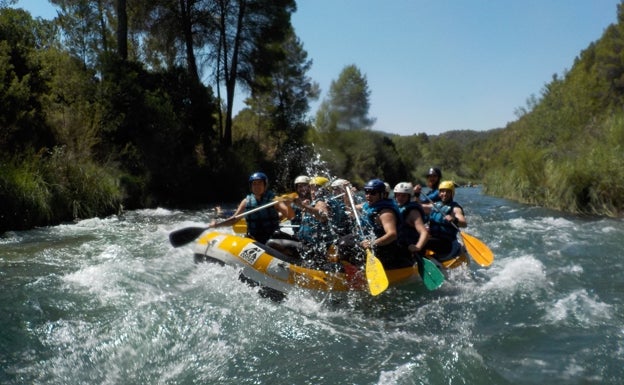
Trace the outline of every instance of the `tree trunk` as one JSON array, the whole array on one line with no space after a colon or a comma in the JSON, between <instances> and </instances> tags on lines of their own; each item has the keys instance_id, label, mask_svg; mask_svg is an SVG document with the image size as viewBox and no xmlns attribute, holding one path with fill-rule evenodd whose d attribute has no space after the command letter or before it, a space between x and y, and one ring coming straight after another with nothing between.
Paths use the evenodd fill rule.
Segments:
<instances>
[{"instance_id":1,"label":"tree trunk","mask_svg":"<svg viewBox=\"0 0 624 385\"><path fill-rule=\"evenodd\" d=\"M238 14L236 30L236 35L233 43L232 52L232 58L229 70L226 74L226 116L223 141L223 145L230 148L232 144L232 120L234 96L238 70L238 58L241 47L242 32L246 9L246 3L244 0L240 0Z\"/></svg>"},{"instance_id":2,"label":"tree trunk","mask_svg":"<svg viewBox=\"0 0 624 385\"><path fill-rule=\"evenodd\" d=\"M190 1L186 0L179 0L181 16L181 21L183 30L187 64L188 70L190 75L197 85L200 82L196 60L194 52L193 39L191 15L191 8Z\"/></svg>"},{"instance_id":3,"label":"tree trunk","mask_svg":"<svg viewBox=\"0 0 624 385\"><path fill-rule=\"evenodd\" d=\"M126 61L128 57L128 47L127 40L128 30L127 9L126 4L127 0L117 0L117 16L118 20L117 31L117 44L118 54L120 58L124 61Z\"/></svg>"}]
</instances>

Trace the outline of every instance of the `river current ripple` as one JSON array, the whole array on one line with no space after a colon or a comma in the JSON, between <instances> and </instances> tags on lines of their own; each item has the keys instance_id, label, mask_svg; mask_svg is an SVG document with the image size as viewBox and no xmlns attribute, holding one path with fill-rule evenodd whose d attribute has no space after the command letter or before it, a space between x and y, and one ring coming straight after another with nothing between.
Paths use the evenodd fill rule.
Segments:
<instances>
[{"instance_id":1,"label":"river current ripple","mask_svg":"<svg viewBox=\"0 0 624 385\"><path fill-rule=\"evenodd\" d=\"M419 283L391 289L374 298L361 292L342 295L296 291L280 304L259 296L256 289L239 282L236 268L194 263L190 247L172 248L167 235L177 228L207 224L215 210L178 211L162 209L132 211L118 216L20 232L10 232L0 236L0 384L474 384L620 384L624 382L624 281L620 275L624 267L624 221L613 219L576 217L486 196L477 188L458 189L457 199L465 208L469 223L467 231L487 244L497 256L489 269L475 265L453 271L440 290L428 291Z\"/></svg>"}]
</instances>

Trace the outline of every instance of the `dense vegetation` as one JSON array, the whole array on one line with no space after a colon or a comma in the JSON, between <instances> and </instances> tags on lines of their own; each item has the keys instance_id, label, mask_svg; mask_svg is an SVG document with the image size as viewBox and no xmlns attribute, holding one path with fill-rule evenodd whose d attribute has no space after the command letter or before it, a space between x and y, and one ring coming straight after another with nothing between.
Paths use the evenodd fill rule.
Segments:
<instances>
[{"instance_id":1,"label":"dense vegetation","mask_svg":"<svg viewBox=\"0 0 624 385\"><path fill-rule=\"evenodd\" d=\"M563 77L554 76L538 97L532 96L516 122L487 132L455 131L432 137L422 133L405 137L370 130L375 119L368 116L370 94L365 76L355 64L346 65L331 86L313 121L308 120L309 102L319 97L319 87L306 74L312 63L290 24L290 15L297 9L294 0L213 0L200 2L192 0L52 0L60 14L54 21L34 19L25 11L9 8L13 0L0 1L0 189L0 232L114 213L124 208L193 206L240 197L247 191L246 176L259 169L268 173L276 190L290 190L293 178L301 173L346 177L358 184L379 175L392 184L405 180L423 182L423 173L431 164L442 168L446 176L460 183L483 183L488 193L571 212L619 215L624 211L624 110L624 7L618 6L618 23L608 28L602 38L584 50ZM233 102L237 87L247 91L246 107L233 117Z\"/></svg>"},{"instance_id":2,"label":"dense vegetation","mask_svg":"<svg viewBox=\"0 0 624 385\"><path fill-rule=\"evenodd\" d=\"M485 178L486 192L530 203L577 213L596 213L610 215L621 215L624 210L624 95L624 5L618 4L618 23L607 28L601 39L592 44L579 55L570 70L561 78L555 76L544 88L540 97L530 99L518 120L508 125L507 129L492 134L479 146L487 158L483 159L486 170Z\"/></svg>"}]
</instances>

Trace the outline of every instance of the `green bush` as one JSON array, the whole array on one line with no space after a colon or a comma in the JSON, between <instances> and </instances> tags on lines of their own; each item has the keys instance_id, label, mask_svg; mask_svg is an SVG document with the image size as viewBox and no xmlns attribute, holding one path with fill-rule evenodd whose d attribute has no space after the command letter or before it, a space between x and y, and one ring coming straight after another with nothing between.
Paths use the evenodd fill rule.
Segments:
<instances>
[{"instance_id":1,"label":"green bush","mask_svg":"<svg viewBox=\"0 0 624 385\"><path fill-rule=\"evenodd\" d=\"M65 152L63 148L58 147L45 157L39 154L30 154L0 163L0 199L3 203L0 208L0 231L29 229L33 227L54 224L79 218L108 215L117 212L121 207L123 192L120 186L118 172L114 169L98 165L89 160L74 159L72 155Z\"/></svg>"},{"instance_id":2,"label":"green bush","mask_svg":"<svg viewBox=\"0 0 624 385\"><path fill-rule=\"evenodd\" d=\"M52 218L51 198L52 194L39 168L39 157L30 155L24 161L16 160L11 160L0 163L0 204L0 231L29 229L33 225L44 224Z\"/></svg>"},{"instance_id":3,"label":"green bush","mask_svg":"<svg viewBox=\"0 0 624 385\"><path fill-rule=\"evenodd\" d=\"M114 213L119 210L123 197L119 181L119 172L114 169L101 166L88 159L76 159L61 147L56 147L44 167L46 178L54 193L54 210L56 218L62 220L93 217Z\"/></svg>"}]
</instances>

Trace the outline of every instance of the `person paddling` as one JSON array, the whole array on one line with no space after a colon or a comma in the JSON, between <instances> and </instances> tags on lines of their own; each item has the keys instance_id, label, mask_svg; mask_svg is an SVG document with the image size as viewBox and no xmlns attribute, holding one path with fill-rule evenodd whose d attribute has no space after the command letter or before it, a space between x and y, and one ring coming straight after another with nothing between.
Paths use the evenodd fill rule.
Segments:
<instances>
[{"instance_id":1,"label":"person paddling","mask_svg":"<svg viewBox=\"0 0 624 385\"><path fill-rule=\"evenodd\" d=\"M305 178L299 177L296 181L298 196L291 203L291 207L298 215L298 227L293 237L286 237L282 235L268 240L268 246L290 256L299 256L309 267L318 267L325 263L327 250L333 239L328 221L330 213L330 209L324 198L324 187L330 182L326 177L317 176L312 178ZM301 184L306 183L305 189Z\"/></svg>"},{"instance_id":2,"label":"person paddling","mask_svg":"<svg viewBox=\"0 0 624 385\"><path fill-rule=\"evenodd\" d=\"M272 235L275 231L279 230L280 216L290 218L293 214L292 212L284 202L277 202L276 204L259 211L250 214L246 216L247 228L247 237L257 240L258 242L265 243ZM234 213L230 218L218 223L218 226L229 226L238 221L237 215L261 206L271 203L275 197L275 193L268 189L269 181L267 176L262 172L255 172L248 179L251 193L242 200ZM217 222L215 220L210 223L209 227L217 227Z\"/></svg>"},{"instance_id":3,"label":"person paddling","mask_svg":"<svg viewBox=\"0 0 624 385\"><path fill-rule=\"evenodd\" d=\"M427 181L427 185L429 188L429 190L424 197L420 198L421 203L437 202L440 201L439 190L439 185L441 181L442 177L442 173L440 169L436 167L431 167L428 171L426 175ZM414 192L415 200L419 200L419 198L422 193L422 187L419 183L413 188Z\"/></svg>"},{"instance_id":4,"label":"person paddling","mask_svg":"<svg viewBox=\"0 0 624 385\"><path fill-rule=\"evenodd\" d=\"M407 182L400 182L394 188L394 198L399 208L402 218L402 230L400 231L399 244L408 249L412 254L421 253L424 249L429 237L429 233L426 228L424 222L425 213L422 205L418 202L412 201L413 187L411 183Z\"/></svg>"},{"instance_id":5,"label":"person paddling","mask_svg":"<svg viewBox=\"0 0 624 385\"><path fill-rule=\"evenodd\" d=\"M330 225L336 237L339 238L352 233L354 226L354 222L350 215L350 204L349 197L346 192L346 189L353 189L349 181L344 179L335 179L330 185L332 191L327 201L330 208Z\"/></svg>"},{"instance_id":6,"label":"person paddling","mask_svg":"<svg viewBox=\"0 0 624 385\"><path fill-rule=\"evenodd\" d=\"M454 182L450 181L442 181L439 186L440 201L423 205L426 212L429 212L429 232L431 236L427 244L427 248L433 250L436 258L440 261L446 260L454 257L459 250L460 245L457 239L459 228L466 227L467 223L462 206L458 203L454 201L455 187Z\"/></svg>"},{"instance_id":7,"label":"person paddling","mask_svg":"<svg viewBox=\"0 0 624 385\"><path fill-rule=\"evenodd\" d=\"M300 204L297 204L291 201L290 205L294 212L294 216L291 220L291 225L300 226L303 212L302 204L309 204L311 201L310 177L304 175L300 175L294 179L294 185Z\"/></svg>"},{"instance_id":8,"label":"person paddling","mask_svg":"<svg viewBox=\"0 0 624 385\"><path fill-rule=\"evenodd\" d=\"M364 239L352 236L342 237L338 244L339 253L349 257L350 262L354 264L362 264L364 260L364 250L370 248L386 269L405 267L414 264L406 248L401 248L398 243L399 229L401 218L398 207L394 201L384 197L386 190L384 182L379 179L372 179L364 185L365 197L365 202L362 206L363 214L361 218L363 227L374 234L375 239L371 240L363 233Z\"/></svg>"}]
</instances>

